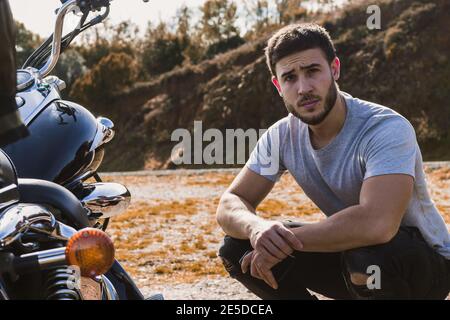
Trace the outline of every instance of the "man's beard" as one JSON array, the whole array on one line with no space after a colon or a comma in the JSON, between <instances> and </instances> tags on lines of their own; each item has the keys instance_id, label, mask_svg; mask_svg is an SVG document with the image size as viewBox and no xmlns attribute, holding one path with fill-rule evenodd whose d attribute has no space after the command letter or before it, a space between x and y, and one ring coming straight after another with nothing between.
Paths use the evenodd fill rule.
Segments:
<instances>
[{"instance_id":1,"label":"man's beard","mask_svg":"<svg viewBox=\"0 0 450 320\"><path fill-rule=\"evenodd\" d=\"M296 110L293 105L290 104L283 98L285 104L288 111L298 118L303 122L309 125L317 125L324 121L333 108L336 102L337 96L337 87L335 81L332 82L325 98L324 109L321 113L313 117L304 116L299 114ZM319 102L322 100L320 96L312 95L313 94L308 94L303 96L301 100L296 103L299 108L301 104L307 101L320 100Z\"/></svg>"}]
</instances>

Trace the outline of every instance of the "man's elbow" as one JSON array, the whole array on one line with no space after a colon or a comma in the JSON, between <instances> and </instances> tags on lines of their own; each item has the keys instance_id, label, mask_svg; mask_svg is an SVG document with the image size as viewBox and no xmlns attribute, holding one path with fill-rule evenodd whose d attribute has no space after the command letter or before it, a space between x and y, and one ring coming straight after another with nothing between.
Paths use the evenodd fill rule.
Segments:
<instances>
[{"instance_id":1,"label":"man's elbow","mask_svg":"<svg viewBox=\"0 0 450 320\"><path fill-rule=\"evenodd\" d=\"M395 222L389 221L391 222L385 221L376 221L378 222L371 223L368 228L367 232L369 245L378 245L387 243L391 241L395 236L398 232L399 228L399 224Z\"/></svg>"}]
</instances>

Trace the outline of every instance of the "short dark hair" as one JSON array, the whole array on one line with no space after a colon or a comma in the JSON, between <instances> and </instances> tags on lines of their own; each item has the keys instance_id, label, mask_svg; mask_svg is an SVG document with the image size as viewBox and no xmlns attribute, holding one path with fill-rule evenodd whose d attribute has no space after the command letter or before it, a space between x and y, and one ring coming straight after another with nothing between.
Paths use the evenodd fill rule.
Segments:
<instances>
[{"instance_id":1,"label":"short dark hair","mask_svg":"<svg viewBox=\"0 0 450 320\"><path fill-rule=\"evenodd\" d=\"M324 53L328 62L331 63L336 56L336 51L330 36L326 29L314 23L303 23L301 24L294 24L284 27L275 33L269 40L265 52L267 65L272 75L276 77L275 66L282 58L297 52L315 48L320 48Z\"/></svg>"}]
</instances>

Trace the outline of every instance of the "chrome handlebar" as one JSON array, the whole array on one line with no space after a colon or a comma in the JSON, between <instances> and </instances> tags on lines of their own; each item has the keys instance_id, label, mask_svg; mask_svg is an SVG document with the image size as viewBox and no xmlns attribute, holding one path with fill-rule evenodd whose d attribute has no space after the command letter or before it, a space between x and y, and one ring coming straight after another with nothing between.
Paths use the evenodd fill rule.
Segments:
<instances>
[{"instance_id":1,"label":"chrome handlebar","mask_svg":"<svg viewBox=\"0 0 450 320\"><path fill-rule=\"evenodd\" d=\"M70 11L78 9L77 0L70 0L65 2L59 10L56 19L55 25L55 29L53 34L52 49L51 55L44 66L38 71L42 78L43 78L49 74L57 64L60 55L61 49L61 44L64 21L66 14Z\"/></svg>"},{"instance_id":2,"label":"chrome handlebar","mask_svg":"<svg viewBox=\"0 0 450 320\"><path fill-rule=\"evenodd\" d=\"M71 11L80 11L84 12L85 8L92 11L100 11L102 7L108 7L107 14L109 13L109 3L114 0L64 0L61 7L58 11L55 23L55 27L53 35L51 55L43 67L40 68L39 73L41 78L45 78L52 71L56 65L60 56L61 51L63 26L64 26L64 19L67 13ZM150 0L143 0L144 2L148 2ZM77 26L81 28L81 25Z\"/></svg>"}]
</instances>

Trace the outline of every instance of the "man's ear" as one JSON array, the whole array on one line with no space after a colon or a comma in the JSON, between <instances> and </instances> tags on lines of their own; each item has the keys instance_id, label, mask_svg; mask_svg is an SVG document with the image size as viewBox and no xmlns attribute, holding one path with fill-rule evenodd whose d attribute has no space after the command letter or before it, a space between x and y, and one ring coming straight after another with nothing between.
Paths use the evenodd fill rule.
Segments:
<instances>
[{"instance_id":1,"label":"man's ear","mask_svg":"<svg viewBox=\"0 0 450 320\"><path fill-rule=\"evenodd\" d=\"M338 57L335 57L331 64L331 69L334 80L337 81L339 79L340 75L340 61Z\"/></svg>"},{"instance_id":2,"label":"man's ear","mask_svg":"<svg viewBox=\"0 0 450 320\"><path fill-rule=\"evenodd\" d=\"M280 96L282 96L281 87L278 80L275 76L272 76L272 82L273 84L276 88Z\"/></svg>"}]
</instances>

